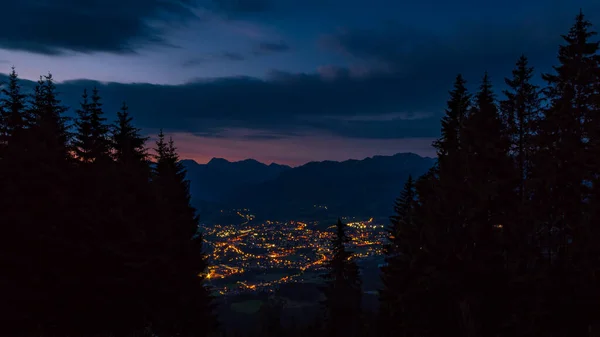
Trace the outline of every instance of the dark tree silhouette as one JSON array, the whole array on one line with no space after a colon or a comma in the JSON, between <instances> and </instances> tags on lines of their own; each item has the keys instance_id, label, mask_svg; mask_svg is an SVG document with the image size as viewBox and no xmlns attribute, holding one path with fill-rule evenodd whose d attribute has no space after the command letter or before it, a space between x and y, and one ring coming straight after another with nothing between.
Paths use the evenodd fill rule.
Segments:
<instances>
[{"instance_id":1,"label":"dark tree silhouette","mask_svg":"<svg viewBox=\"0 0 600 337\"><path fill-rule=\"evenodd\" d=\"M9 77L8 85L1 90L4 97L0 100L0 158L3 158L11 141L15 144L19 143L18 138L22 136L23 130L26 126L27 119L25 113L26 95L22 91L19 82L18 75L13 67Z\"/></svg>"},{"instance_id":2,"label":"dark tree silhouette","mask_svg":"<svg viewBox=\"0 0 600 337\"><path fill-rule=\"evenodd\" d=\"M203 251L203 240L198 228L198 217L194 208L190 205L189 182L186 178L186 171L179 160L172 138L166 143L161 129L156 145L156 168L154 172L153 181L159 207L161 211L156 239L161 251L155 262L154 270L159 283L155 289L151 320L153 329L157 334L175 332L185 335L204 336L214 331L216 322L213 316L213 306L209 291L204 285L205 273L207 266L207 258Z\"/></svg>"},{"instance_id":3,"label":"dark tree silhouette","mask_svg":"<svg viewBox=\"0 0 600 337\"><path fill-rule=\"evenodd\" d=\"M505 98L500 103L500 108L510 143L510 154L513 159L514 174L512 183L506 182L506 186L511 186L514 190L514 202L510 203L512 211L508 213L502 229L504 238L506 269L510 279L508 286L510 290L507 296L514 313L512 318L506 323L507 334L527 336L533 333L534 329L532 322L536 320L536 311L535 306L539 304L537 300L536 291L537 277L541 276L531 268L532 263L540 254L532 242L533 234L537 229L535 210L531 201L533 194L534 159L537 154L537 145L536 141L541 116L542 104L541 90L535 85L531 83L534 73L534 68L529 66L528 60L523 54L518 60L512 72L512 78L505 78L508 89L503 91ZM503 208L508 209L506 204Z\"/></svg>"},{"instance_id":4,"label":"dark tree silhouette","mask_svg":"<svg viewBox=\"0 0 600 337\"><path fill-rule=\"evenodd\" d=\"M544 91L549 104L544 110L538 137L541 148L536 159L538 168L535 201L541 226L540 231L546 239L543 248L548 268L547 286L545 296L548 313L545 326L550 336L578 336L587 334L587 326L592 316L597 317L597 310L590 310L591 301L597 300L597 292L591 282L595 277L590 274L590 261L597 261L597 257L589 254L595 250L593 243L589 241L590 227L586 225L584 207L587 197L587 179L598 169L588 165L590 154L588 150L589 138L585 131L585 121L597 112L597 91L599 80L600 60L598 52L599 43L590 40L596 33L591 30L591 25L580 11L568 34L562 37L566 43L559 47L558 59L560 64L554 67L555 73L542 75L548 84Z\"/></svg>"},{"instance_id":5,"label":"dark tree silhouette","mask_svg":"<svg viewBox=\"0 0 600 337\"><path fill-rule=\"evenodd\" d=\"M114 160L125 167L134 169L136 171L140 169L147 170L148 166L148 155L145 146L148 137L142 137L140 129L135 127L132 123L133 119L130 115L128 107L124 101L121 108L121 111L117 112L117 121L113 124L112 131L112 143L114 150Z\"/></svg>"},{"instance_id":6,"label":"dark tree silhouette","mask_svg":"<svg viewBox=\"0 0 600 337\"><path fill-rule=\"evenodd\" d=\"M362 293L360 276L358 267L351 252L346 249L345 244L350 241L345 232L346 225L338 219L334 236L331 241L331 259L327 262L328 272L324 276L326 284L322 289L325 296L324 304L326 311L328 335L336 336L357 336L361 333L360 325Z\"/></svg>"},{"instance_id":7,"label":"dark tree silhouette","mask_svg":"<svg viewBox=\"0 0 600 337\"><path fill-rule=\"evenodd\" d=\"M464 314L474 320L473 325L465 321L465 327L470 335L498 333L503 319L506 315L506 280L504 252L504 227L515 199L511 184L514 170L513 162L509 155L510 142L497 107L490 79L486 72L479 90L475 97L474 104L466 124L465 135L465 146L467 153L467 177L465 185L468 189L467 198L464 202L467 212L467 220L462 234L464 245L461 256L465 272L463 285L464 297L461 301L461 309Z\"/></svg>"},{"instance_id":8,"label":"dark tree silhouette","mask_svg":"<svg viewBox=\"0 0 600 337\"><path fill-rule=\"evenodd\" d=\"M109 157L110 153L110 144L108 135L109 131L109 127L105 123L106 119L104 119L98 90L94 88L92 93L91 102L88 98L87 90L84 89L82 96L81 107L77 111L78 117L75 124L77 130L74 143L74 149L77 158L84 163L91 163L100 160L106 161Z\"/></svg>"},{"instance_id":9,"label":"dark tree silhouette","mask_svg":"<svg viewBox=\"0 0 600 337\"><path fill-rule=\"evenodd\" d=\"M388 243L384 246L385 264L381 269L381 274L383 286L379 293L381 318L384 326L382 330L396 336L400 330L406 336L416 335L418 329L414 327L420 321L419 313L413 300L415 287L418 283L419 275L417 256L422 249L421 235L416 216L416 200L415 183L410 175L400 196L396 201L394 207L395 215L390 217L391 225L388 229Z\"/></svg>"}]
</instances>

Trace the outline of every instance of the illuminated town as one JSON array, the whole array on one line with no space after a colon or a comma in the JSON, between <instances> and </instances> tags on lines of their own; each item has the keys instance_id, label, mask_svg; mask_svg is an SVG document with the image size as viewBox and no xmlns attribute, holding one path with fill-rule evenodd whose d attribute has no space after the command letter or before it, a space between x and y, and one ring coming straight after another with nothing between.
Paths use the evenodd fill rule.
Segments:
<instances>
[{"instance_id":1,"label":"illuminated town","mask_svg":"<svg viewBox=\"0 0 600 337\"><path fill-rule=\"evenodd\" d=\"M319 282L325 263L329 258L328 248L334 228L334 223L330 223L292 221L284 222L270 221L258 222L248 209L241 209L234 212L244 220L242 224L228 225L216 224L202 227L210 262L207 278L216 294L227 295L256 291L273 292L281 283L298 282ZM358 262L381 256L385 234L384 225L375 223L373 219L358 220L342 218L348 223L347 233L351 240L347 247L354 252Z\"/></svg>"}]
</instances>

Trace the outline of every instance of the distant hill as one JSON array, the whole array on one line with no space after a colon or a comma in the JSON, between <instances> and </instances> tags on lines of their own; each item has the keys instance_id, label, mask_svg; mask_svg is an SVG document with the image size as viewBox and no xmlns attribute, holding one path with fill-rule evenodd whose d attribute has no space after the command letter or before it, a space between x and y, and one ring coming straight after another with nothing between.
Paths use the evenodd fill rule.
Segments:
<instances>
[{"instance_id":1,"label":"distant hill","mask_svg":"<svg viewBox=\"0 0 600 337\"><path fill-rule=\"evenodd\" d=\"M235 162L230 162L221 158L213 158L206 164L199 164L192 160L181 160L187 170L190 183L190 191L194 199L201 200L205 202L220 202L227 196L231 195L232 191L243 185L250 184L257 184L274 179L282 172L290 169L289 166L275 164L267 165L251 159Z\"/></svg>"},{"instance_id":2,"label":"distant hill","mask_svg":"<svg viewBox=\"0 0 600 337\"><path fill-rule=\"evenodd\" d=\"M400 192L409 174L416 178L426 172L434 164L435 159L410 153L400 153L392 156L376 156L360 160L311 162L295 168L276 164L266 165L250 159L238 162L229 162L223 159L212 159L208 164L199 164L188 160L184 161L191 184L191 191L194 205L201 210L201 214L211 213L209 209L222 208L250 208L257 216L275 219L308 218L347 216L387 216L391 214L393 202Z\"/></svg>"},{"instance_id":3,"label":"distant hill","mask_svg":"<svg viewBox=\"0 0 600 337\"><path fill-rule=\"evenodd\" d=\"M289 216L311 218L322 215L351 216L373 216L390 215L393 202L400 192L409 174L418 177L427 171L434 163L434 159L421 157L411 153L402 153L391 156L377 156L360 160L312 162L283 172L275 179L264 182L251 187L247 187L232 196L226 203L239 207L248 207L258 214L278 219L284 219Z\"/></svg>"}]
</instances>

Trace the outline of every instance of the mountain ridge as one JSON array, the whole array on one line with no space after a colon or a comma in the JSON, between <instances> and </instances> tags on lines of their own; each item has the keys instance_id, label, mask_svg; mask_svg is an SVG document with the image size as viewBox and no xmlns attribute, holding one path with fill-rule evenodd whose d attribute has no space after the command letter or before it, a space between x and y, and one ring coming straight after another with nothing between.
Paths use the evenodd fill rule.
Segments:
<instances>
[{"instance_id":1,"label":"mountain ridge","mask_svg":"<svg viewBox=\"0 0 600 337\"><path fill-rule=\"evenodd\" d=\"M297 167L291 167L274 163L268 165L252 159L230 162L222 158L213 158L206 165L189 160L182 161L188 170L193 204L200 212L203 219L210 218L215 214L217 209L249 208L258 215L274 219L285 219L312 218L325 215L350 216L379 216L391 214L393 203L409 174L416 178L427 171L434 164L435 158L423 157L413 153L398 153L391 156L374 156L361 159L350 159L342 161L313 161Z\"/></svg>"},{"instance_id":2,"label":"mountain ridge","mask_svg":"<svg viewBox=\"0 0 600 337\"><path fill-rule=\"evenodd\" d=\"M425 159L435 160L435 157L421 156L412 152L401 152L391 155L376 155L365 157L362 159L354 159L352 158L339 161L333 160L311 161L305 163L301 165L295 166L290 166L285 164L281 164L274 162L267 164L252 158L243 159L241 160L231 161L221 157L212 157L206 164L199 163L193 159L182 159L181 162L186 163L193 163L199 165L206 165L218 163L237 164L235 163L253 162L265 165L266 166L279 166L293 168L299 168L299 167L314 163L322 163L326 162L339 163L361 161L383 157L410 156L414 156Z\"/></svg>"}]
</instances>

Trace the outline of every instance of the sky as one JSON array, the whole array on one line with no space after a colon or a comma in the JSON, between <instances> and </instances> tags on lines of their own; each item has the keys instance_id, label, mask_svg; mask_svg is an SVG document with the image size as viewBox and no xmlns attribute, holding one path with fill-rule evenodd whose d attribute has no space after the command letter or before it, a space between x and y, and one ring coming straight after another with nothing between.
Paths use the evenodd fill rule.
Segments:
<instances>
[{"instance_id":1,"label":"sky","mask_svg":"<svg viewBox=\"0 0 600 337\"><path fill-rule=\"evenodd\" d=\"M138 126L148 135L155 135L161 128L174 139L182 157L203 163L216 156L234 161L253 158L266 163L275 162L294 166L317 160L361 159L369 156L411 152L426 156L435 156L431 143L438 135L447 95L456 75L462 73L474 91L487 70L501 99L504 77L508 76L518 57L524 53L539 73L552 71L562 34L566 34L580 8L593 23L600 25L600 3L596 0L507 0L503 1L443 0L400 1L392 0L99 0L20 0L3 3L5 16L0 21L0 73L7 74L13 65L23 80L34 81L50 71L58 82L63 102L76 109L81 91L96 86L100 91L108 118L112 119L123 101L127 102Z\"/></svg>"}]
</instances>

